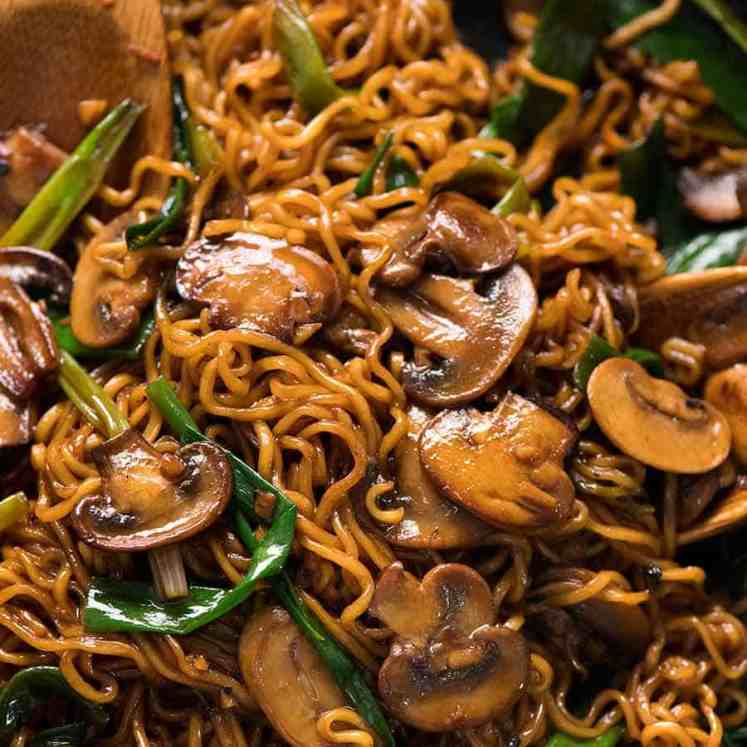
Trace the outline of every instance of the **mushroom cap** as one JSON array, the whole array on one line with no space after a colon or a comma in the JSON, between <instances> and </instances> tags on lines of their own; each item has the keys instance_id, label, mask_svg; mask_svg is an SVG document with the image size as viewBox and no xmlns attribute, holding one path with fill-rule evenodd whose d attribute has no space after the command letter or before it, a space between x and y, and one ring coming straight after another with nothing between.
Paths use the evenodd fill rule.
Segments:
<instances>
[{"instance_id":1,"label":"mushroom cap","mask_svg":"<svg viewBox=\"0 0 747 747\"><path fill-rule=\"evenodd\" d=\"M35 393L44 378L58 367L58 351L51 324L41 307L30 299L20 286L0 276L0 385L13 397L26 400Z\"/></svg>"},{"instance_id":2,"label":"mushroom cap","mask_svg":"<svg viewBox=\"0 0 747 747\"><path fill-rule=\"evenodd\" d=\"M676 274L661 279L639 290L640 310L640 322L637 333L639 344L656 351L670 337L681 337L706 347L706 364L712 368L719 369L747 358L747 267L729 267L698 272Z\"/></svg>"},{"instance_id":3,"label":"mushroom cap","mask_svg":"<svg viewBox=\"0 0 747 747\"><path fill-rule=\"evenodd\" d=\"M482 274L496 271L509 265L514 259L518 246L518 240L514 229L507 221L495 215L475 201L456 192L444 192L435 196L424 210L414 215L410 210L395 213L379 221L372 229L387 237L393 246L393 254L376 276L377 282L394 287L406 287L418 279L428 259L450 264L461 274ZM365 264L379 254L380 248L362 249L362 259Z\"/></svg>"},{"instance_id":4,"label":"mushroom cap","mask_svg":"<svg viewBox=\"0 0 747 747\"><path fill-rule=\"evenodd\" d=\"M96 348L113 347L129 339L136 331L140 323L141 313L152 301L156 293L158 282L158 271L150 262L141 267L133 277L124 279L110 273L97 257L98 246L121 238L126 228L137 221L137 214L133 211L128 211L105 226L87 244L76 266L70 307L72 331L77 339L84 344Z\"/></svg>"},{"instance_id":5,"label":"mushroom cap","mask_svg":"<svg viewBox=\"0 0 747 747\"><path fill-rule=\"evenodd\" d=\"M397 505L403 508L404 514L400 523L384 525L384 533L388 542L395 546L425 550L461 549L475 547L485 543L494 532L492 527L440 494L421 464L418 445L421 432L431 416L424 410L413 406L407 411L410 423L407 433L399 442L395 450L395 468L397 492Z\"/></svg>"},{"instance_id":6,"label":"mushroom cap","mask_svg":"<svg viewBox=\"0 0 747 747\"><path fill-rule=\"evenodd\" d=\"M677 539L678 546L684 545L703 540L733 529L747 522L747 477L740 475L736 484L726 497L717 503L710 512L703 517L697 524L678 534Z\"/></svg>"},{"instance_id":7,"label":"mushroom cap","mask_svg":"<svg viewBox=\"0 0 747 747\"><path fill-rule=\"evenodd\" d=\"M627 656L639 655L645 650L651 639L651 626L648 618L639 606L627 604L607 598L603 590L599 595L565 607L571 614L588 628L599 634L608 644ZM575 592L594 580L595 572L582 568L556 568L544 574L540 582L552 585L554 594ZM609 584L608 589L616 591L630 591L629 587L624 588L619 584Z\"/></svg>"},{"instance_id":8,"label":"mushroom cap","mask_svg":"<svg viewBox=\"0 0 747 747\"><path fill-rule=\"evenodd\" d=\"M190 246L177 264L176 275L177 290L183 299L209 306L211 324L220 328L246 326L290 342L298 325L325 321L336 315L341 303L341 293L338 278L330 263L317 254L301 246L295 246L257 234L237 233L219 240L199 240Z\"/></svg>"},{"instance_id":9,"label":"mushroom cap","mask_svg":"<svg viewBox=\"0 0 747 747\"><path fill-rule=\"evenodd\" d=\"M440 412L424 429L420 439L420 457L426 472L440 490L452 500L495 526L507 528L540 528L567 519L570 515L575 494L573 484L564 469L563 462L575 443L576 433L569 425L550 414L547 410L510 392L494 411L485 413L472 409Z\"/></svg>"},{"instance_id":10,"label":"mushroom cap","mask_svg":"<svg viewBox=\"0 0 747 747\"><path fill-rule=\"evenodd\" d=\"M683 197L683 202L690 212L703 220L716 223L732 221L742 217L742 209L738 195L739 186L747 182L747 169L739 168L715 174L698 172L691 169L682 169L678 185Z\"/></svg>"},{"instance_id":11,"label":"mushroom cap","mask_svg":"<svg viewBox=\"0 0 747 747\"><path fill-rule=\"evenodd\" d=\"M244 681L269 721L286 742L295 747L329 747L329 743L320 736L317 730L317 721L325 712L347 706L345 698L326 665L284 609L277 607L268 607L251 615L242 633L239 645L239 661Z\"/></svg>"},{"instance_id":12,"label":"mushroom cap","mask_svg":"<svg viewBox=\"0 0 747 747\"><path fill-rule=\"evenodd\" d=\"M406 291L379 287L376 296L399 331L414 343L441 358L439 362L429 366L418 366L408 362L403 371L403 384L408 395L419 404L436 407L456 406L470 402L485 393L503 374L521 348L532 327L537 307L537 295L531 279L524 269L515 264L503 273L488 280L482 295L476 292L472 282L438 275L427 275Z\"/></svg>"},{"instance_id":13,"label":"mushroom cap","mask_svg":"<svg viewBox=\"0 0 747 747\"><path fill-rule=\"evenodd\" d=\"M704 390L704 399L718 409L725 417L731 427L733 451L742 467L747 467L747 364L738 364L709 377Z\"/></svg>"},{"instance_id":14,"label":"mushroom cap","mask_svg":"<svg viewBox=\"0 0 747 747\"><path fill-rule=\"evenodd\" d=\"M0 132L24 125L45 125L45 136L58 147L69 152L82 140L88 127L79 116L79 102L86 100L105 100L111 108L128 97L147 107L114 162L110 175L117 175L115 181L126 183L133 163L143 155L169 157L171 137L171 105L167 48L160 4L157 0L115 0L105 3L94 0L1 0L0 5L0 45L3 51L3 76L0 93L4 105L0 114Z\"/></svg>"},{"instance_id":15,"label":"mushroom cap","mask_svg":"<svg viewBox=\"0 0 747 747\"><path fill-rule=\"evenodd\" d=\"M72 272L64 261L50 252L30 247L0 247L0 277L10 281L25 288L30 286L47 289L50 293L49 300L54 303L64 305L69 303L73 282Z\"/></svg>"},{"instance_id":16,"label":"mushroom cap","mask_svg":"<svg viewBox=\"0 0 747 747\"><path fill-rule=\"evenodd\" d=\"M82 540L101 549L129 552L146 550L181 541L205 529L217 519L226 507L233 488L232 470L224 454L215 444L197 443L182 447L175 456L162 454L152 447L139 432L129 429L93 450L92 455L102 477L102 490L100 494L86 497L77 504L73 516L73 523Z\"/></svg>"},{"instance_id":17,"label":"mushroom cap","mask_svg":"<svg viewBox=\"0 0 747 747\"><path fill-rule=\"evenodd\" d=\"M495 611L491 592L483 578L471 568L457 564L439 565L427 574L420 583L397 563L385 570L378 582L369 610L396 634L390 653L379 671L379 692L388 707L400 720L424 731L437 732L476 727L506 712L518 699L526 686L529 660L528 648L522 636L511 629L494 625Z\"/></svg>"},{"instance_id":18,"label":"mushroom cap","mask_svg":"<svg viewBox=\"0 0 747 747\"><path fill-rule=\"evenodd\" d=\"M731 445L731 431L725 417L709 403L690 397L677 385L668 381L651 377L642 366L629 359L617 357L605 361L595 368L589 380L587 390L589 401L596 423L610 440L625 453L643 463L664 471L686 474L704 473L720 465L728 457Z\"/></svg>"}]
</instances>

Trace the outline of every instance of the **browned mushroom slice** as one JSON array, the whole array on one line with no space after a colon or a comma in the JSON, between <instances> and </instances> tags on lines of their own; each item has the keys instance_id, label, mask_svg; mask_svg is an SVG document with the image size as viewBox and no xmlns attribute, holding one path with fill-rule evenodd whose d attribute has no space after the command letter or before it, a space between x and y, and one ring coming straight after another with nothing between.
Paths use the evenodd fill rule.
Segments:
<instances>
[{"instance_id":1,"label":"browned mushroom slice","mask_svg":"<svg viewBox=\"0 0 747 747\"><path fill-rule=\"evenodd\" d=\"M411 284L421 275L427 259L452 265L458 272L466 274L480 274L499 270L513 261L518 245L516 234L511 224L495 215L475 201L455 192L443 192L434 197L425 210L414 216L409 211L384 218L375 225L373 230L385 235L393 246L393 254L377 276L377 281L390 286L403 287ZM365 265L379 253L379 248L361 250L361 259Z\"/></svg>"},{"instance_id":2,"label":"browned mushroom slice","mask_svg":"<svg viewBox=\"0 0 747 747\"><path fill-rule=\"evenodd\" d=\"M590 404L596 423L610 440L626 454L646 464L665 471L686 474L704 473L720 465L728 456L731 444L731 430L724 416L709 403L689 396L677 385L668 381L651 377L642 366L629 359L619 357L607 360L595 368L589 380L587 390Z\"/></svg>"},{"instance_id":3,"label":"browned mushroom slice","mask_svg":"<svg viewBox=\"0 0 747 747\"><path fill-rule=\"evenodd\" d=\"M38 304L31 301L21 287L0 276L0 384L11 396L22 399L27 399L34 393L43 377L55 370L58 364L57 349L52 328L46 315Z\"/></svg>"},{"instance_id":4,"label":"browned mushroom slice","mask_svg":"<svg viewBox=\"0 0 747 747\"><path fill-rule=\"evenodd\" d=\"M513 706L525 688L528 675L528 649L522 635L510 629L494 625L495 612L490 588L478 573L467 566L456 564L439 565L428 573L420 583L398 563L385 570L379 580L369 610L394 632L396 636L388 657L379 671L379 693L389 709L402 721L424 731L437 732L476 727L498 717Z\"/></svg>"},{"instance_id":5,"label":"browned mushroom slice","mask_svg":"<svg viewBox=\"0 0 747 747\"><path fill-rule=\"evenodd\" d=\"M73 290L70 309L72 330L78 340L89 347L101 348L116 346L131 337L139 326L141 313L152 301L157 290L158 276L157 269L148 263L129 279L123 279L113 274L102 264L97 256L98 249L101 245L121 238L127 226L138 221L135 212L127 212L110 223L94 236L84 250L75 270Z\"/></svg>"},{"instance_id":6,"label":"browned mushroom slice","mask_svg":"<svg viewBox=\"0 0 747 747\"><path fill-rule=\"evenodd\" d=\"M329 262L308 249L256 234L238 233L219 241L201 240L192 244L177 264L176 277L177 289L183 299L209 306L211 324L220 328L246 326L291 342L297 326L308 323L323 322L335 315L341 303L341 292L336 274Z\"/></svg>"},{"instance_id":7,"label":"browned mushroom slice","mask_svg":"<svg viewBox=\"0 0 747 747\"><path fill-rule=\"evenodd\" d=\"M438 550L471 548L486 543L495 530L472 514L441 495L423 468L420 459L418 443L423 428L431 417L426 411L414 406L408 410L410 425L407 435L401 439L395 451L396 505L404 509L403 519L398 523L385 525L384 533L389 543L395 546L417 549Z\"/></svg>"},{"instance_id":8,"label":"browned mushroom slice","mask_svg":"<svg viewBox=\"0 0 747 747\"><path fill-rule=\"evenodd\" d=\"M6 231L51 175L64 161L66 154L48 141L40 131L24 127L20 127L8 133L0 142L0 236Z\"/></svg>"},{"instance_id":9,"label":"browned mushroom slice","mask_svg":"<svg viewBox=\"0 0 747 747\"><path fill-rule=\"evenodd\" d=\"M25 445L31 440L35 418L33 403L21 401L8 396L0 386L0 449L7 447Z\"/></svg>"},{"instance_id":10,"label":"browned mushroom slice","mask_svg":"<svg viewBox=\"0 0 747 747\"><path fill-rule=\"evenodd\" d=\"M174 455L165 456L157 451L135 430L128 430L97 447L92 454L103 481L101 494L84 498L75 508L73 523L81 539L98 548L117 551L139 551L175 543L202 531L216 520L225 508L232 492L232 472L223 452L211 443L197 443L183 447Z\"/></svg>"},{"instance_id":11,"label":"browned mushroom slice","mask_svg":"<svg viewBox=\"0 0 747 747\"><path fill-rule=\"evenodd\" d=\"M0 249L0 278L4 278L23 287L33 287L42 288L49 291L49 300L55 304L68 305L72 288L72 274L67 264L58 257L50 252L28 247L5 247Z\"/></svg>"},{"instance_id":12,"label":"browned mushroom slice","mask_svg":"<svg viewBox=\"0 0 747 747\"><path fill-rule=\"evenodd\" d=\"M730 267L691 273L682 273L664 278L640 290L640 324L638 330L638 339L643 346L656 350L670 337L680 337L706 346L706 363L712 368L719 369L747 358L747 267Z\"/></svg>"},{"instance_id":13,"label":"browned mushroom slice","mask_svg":"<svg viewBox=\"0 0 747 747\"><path fill-rule=\"evenodd\" d=\"M521 348L532 326L537 306L537 296L530 277L520 266L514 265L501 275L489 280L483 294L478 294L470 281L435 275L427 275L405 292L380 287L376 297L384 307L398 330L415 344L443 359L428 367L408 364L403 371L403 381L406 392L416 401L427 406L441 407L465 404L484 394L503 374Z\"/></svg>"},{"instance_id":14,"label":"browned mushroom slice","mask_svg":"<svg viewBox=\"0 0 747 747\"><path fill-rule=\"evenodd\" d=\"M239 662L245 683L271 724L287 743L295 747L328 747L329 742L321 737L317 730L317 721L325 712L346 706L345 697L320 657L283 608L270 607L252 615L244 628L239 645Z\"/></svg>"},{"instance_id":15,"label":"browned mushroom slice","mask_svg":"<svg viewBox=\"0 0 747 747\"><path fill-rule=\"evenodd\" d=\"M690 169L684 169L681 174L678 185L685 205L692 213L703 220L716 223L736 220L742 216L742 209L738 196L738 190L741 185L747 182L747 169L743 168L714 174L700 173Z\"/></svg>"},{"instance_id":16,"label":"browned mushroom slice","mask_svg":"<svg viewBox=\"0 0 747 747\"><path fill-rule=\"evenodd\" d=\"M510 392L493 412L483 413L472 409L440 412L424 429L420 439L420 457L427 473L441 491L451 499L495 526L535 528L547 526L569 518L573 504L574 487L562 464L575 442L576 434L573 429L541 407Z\"/></svg>"},{"instance_id":17,"label":"browned mushroom slice","mask_svg":"<svg viewBox=\"0 0 747 747\"><path fill-rule=\"evenodd\" d=\"M703 540L735 528L747 522L747 477L740 475L734 488L705 515L696 524L684 531L679 533L677 537L677 545L684 545Z\"/></svg>"},{"instance_id":18,"label":"browned mushroom slice","mask_svg":"<svg viewBox=\"0 0 747 747\"><path fill-rule=\"evenodd\" d=\"M651 639L651 628L648 618L639 606L627 604L610 598L605 592L586 600L566 607L569 612L587 628L599 635L602 639L619 652L627 656L636 656L644 651ZM574 593L595 579L596 574L592 571L582 568L559 568L545 573L538 583L552 585L553 594ZM616 582L608 586L606 590L622 592L631 590Z\"/></svg>"},{"instance_id":19,"label":"browned mushroom slice","mask_svg":"<svg viewBox=\"0 0 747 747\"><path fill-rule=\"evenodd\" d=\"M706 383L704 394L705 399L722 413L726 418L731 428L732 436L732 444L736 458L743 467L747 467L747 364L738 364L732 367L711 376Z\"/></svg>"},{"instance_id":20,"label":"browned mushroom slice","mask_svg":"<svg viewBox=\"0 0 747 747\"><path fill-rule=\"evenodd\" d=\"M677 526L679 530L689 529L710 506L716 497L719 491L732 485L736 478L736 472L733 464L728 460L715 469L700 475L681 475L678 480L678 497Z\"/></svg>"}]
</instances>

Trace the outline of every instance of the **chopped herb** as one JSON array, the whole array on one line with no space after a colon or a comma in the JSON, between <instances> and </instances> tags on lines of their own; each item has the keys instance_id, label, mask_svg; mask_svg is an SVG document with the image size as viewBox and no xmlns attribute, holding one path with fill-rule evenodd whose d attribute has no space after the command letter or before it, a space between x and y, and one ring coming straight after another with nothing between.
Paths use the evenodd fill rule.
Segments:
<instances>
[{"instance_id":1,"label":"chopped herb","mask_svg":"<svg viewBox=\"0 0 747 747\"><path fill-rule=\"evenodd\" d=\"M386 155L394 141L394 134L389 131L375 152L372 162L361 175L354 189L356 196L360 198L370 195L373 189L374 178Z\"/></svg>"}]
</instances>

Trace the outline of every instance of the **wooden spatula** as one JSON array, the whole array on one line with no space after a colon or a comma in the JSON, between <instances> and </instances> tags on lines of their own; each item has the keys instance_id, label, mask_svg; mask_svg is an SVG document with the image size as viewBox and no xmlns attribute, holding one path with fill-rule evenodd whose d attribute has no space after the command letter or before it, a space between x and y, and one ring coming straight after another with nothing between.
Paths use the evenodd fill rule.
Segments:
<instances>
[{"instance_id":1,"label":"wooden spatula","mask_svg":"<svg viewBox=\"0 0 747 747\"><path fill-rule=\"evenodd\" d=\"M166 38L159 0L0 0L0 132L22 125L44 125L46 137L60 148L71 152L91 126L81 121L79 105L84 100L105 100L110 109L126 97L148 106L113 169L115 181L122 182L135 159L146 153L168 156L170 151L171 110Z\"/></svg>"}]
</instances>

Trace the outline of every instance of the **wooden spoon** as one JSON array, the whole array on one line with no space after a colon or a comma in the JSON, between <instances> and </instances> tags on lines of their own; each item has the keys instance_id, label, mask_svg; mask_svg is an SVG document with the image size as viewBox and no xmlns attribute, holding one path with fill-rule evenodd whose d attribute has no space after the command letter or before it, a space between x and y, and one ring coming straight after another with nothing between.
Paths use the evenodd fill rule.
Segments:
<instances>
[{"instance_id":1,"label":"wooden spoon","mask_svg":"<svg viewBox=\"0 0 747 747\"><path fill-rule=\"evenodd\" d=\"M169 157L171 132L171 109L167 47L159 0L0 0L0 132L22 125L45 126L45 136L60 148L71 152L91 126L80 119L79 103L86 100L105 100L109 109L127 97L147 106L111 172L117 185L126 182L130 166L145 153Z\"/></svg>"}]
</instances>

